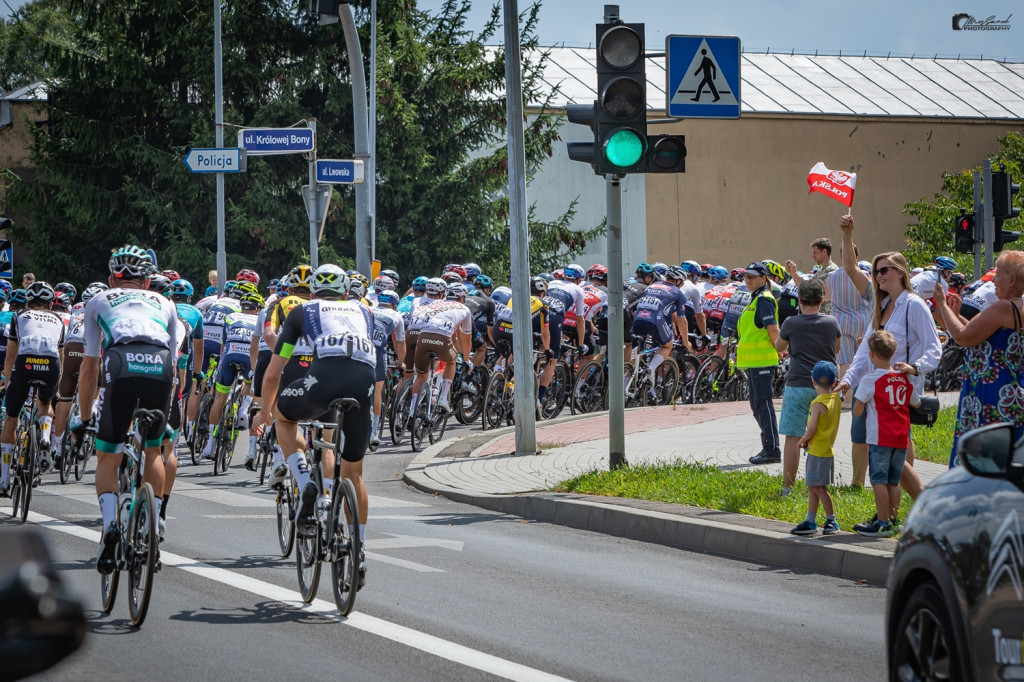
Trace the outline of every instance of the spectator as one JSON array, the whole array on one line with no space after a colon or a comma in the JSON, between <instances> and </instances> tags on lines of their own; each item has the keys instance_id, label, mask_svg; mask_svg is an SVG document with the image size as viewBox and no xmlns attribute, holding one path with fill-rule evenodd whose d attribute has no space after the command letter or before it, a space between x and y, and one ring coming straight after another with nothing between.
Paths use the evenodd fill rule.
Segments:
<instances>
[{"instance_id":1,"label":"spectator","mask_svg":"<svg viewBox=\"0 0 1024 682\"><path fill-rule=\"evenodd\" d=\"M779 433L785 437L783 456L783 496L789 495L796 476L799 463L799 441L807 426L807 416L812 403L820 393L812 378L812 371L816 364L824 361L835 364L841 334L838 323L834 317L819 313L824 289L817 280L808 280L799 285L798 292L800 314L789 318L781 325L775 347L779 354L789 350L789 371L786 378L779 428Z\"/></svg>"},{"instance_id":2,"label":"spectator","mask_svg":"<svg viewBox=\"0 0 1024 682\"><path fill-rule=\"evenodd\" d=\"M910 274L906 259L900 252L887 252L876 255L873 260L873 314L866 334L885 329L895 337L897 344L893 369L908 374L916 394L923 394L924 375L938 366L941 360L941 347L930 310L924 301L910 291ZM867 344L861 343L849 368L837 388L840 393L859 385L861 379L870 371L871 364ZM907 463L902 472L902 488L915 500L923 487L913 467L914 450L912 440L907 448ZM851 428L852 443L867 443L864 418L855 416ZM863 484L863 478L857 478L858 463L854 460L854 485ZM849 228L852 234L854 227L851 217Z\"/></svg>"},{"instance_id":3,"label":"spectator","mask_svg":"<svg viewBox=\"0 0 1024 682\"><path fill-rule=\"evenodd\" d=\"M736 366L746 370L750 405L761 432L761 451L748 460L753 464L777 463L781 461L781 451L779 447L779 430L773 403L774 393L774 378L779 360L775 345L779 332L776 302L768 282L768 270L762 263L752 262L744 271L744 282L751 295L750 302L743 308L737 323L737 334L738 340Z\"/></svg>"},{"instance_id":4,"label":"spectator","mask_svg":"<svg viewBox=\"0 0 1024 682\"><path fill-rule=\"evenodd\" d=\"M817 532L816 520L819 503L825 508L826 520L822 530L825 535L839 533L839 527L836 521L832 499L826 487L833 484L834 460L833 447L838 430L841 407L841 397L832 391L838 379L838 370L834 362L820 361L813 366L811 374L816 396L812 402L805 430L797 445L806 449L807 454L805 470L809 497L807 518L789 532L798 535L811 535ZM805 282L803 286L810 284L821 286L814 282Z\"/></svg>"},{"instance_id":5,"label":"spectator","mask_svg":"<svg viewBox=\"0 0 1024 682\"><path fill-rule=\"evenodd\" d=\"M876 505L876 514L873 519L853 527L858 534L875 537L891 537L897 522L900 500L900 481L908 460L907 449L910 443L909 405L920 405L920 397L904 372L891 369L892 359L897 350L897 340L891 332L884 330L873 331L863 345L867 348L869 359L874 369L860 380L855 396L854 415L866 417L866 436L869 447L870 477Z\"/></svg>"},{"instance_id":6,"label":"spectator","mask_svg":"<svg viewBox=\"0 0 1024 682\"><path fill-rule=\"evenodd\" d=\"M959 463L956 453L958 440L966 431L992 422L1009 422L1015 425L1014 442L1024 434L1024 355L1021 351L1024 346L1024 311L1021 300L1024 289L1024 251L1003 251L996 263L997 269L993 282L998 300L964 324L942 297L935 297L936 308L950 334L957 343L966 348L965 369L950 461L951 468Z\"/></svg>"},{"instance_id":7,"label":"spectator","mask_svg":"<svg viewBox=\"0 0 1024 682\"><path fill-rule=\"evenodd\" d=\"M824 287L826 277L831 273L838 270L838 266L831 260L832 246L831 241L827 238L819 238L811 243L811 255L816 265L810 278L819 281ZM800 274L794 261L787 260L786 269L798 285L805 280ZM831 303L826 297L821 306L821 313L830 314L831 308Z\"/></svg>"},{"instance_id":8,"label":"spectator","mask_svg":"<svg viewBox=\"0 0 1024 682\"><path fill-rule=\"evenodd\" d=\"M841 376L845 375L857 349L857 345L867 328L871 302L871 287L870 266L866 274L859 266L859 250L852 238L853 220L851 216L842 216L839 224L843 232L843 239L841 249L843 267L828 274L825 284L827 298L832 302L831 314L836 318L842 332L841 344L837 359ZM865 446L855 459L855 479L863 483L867 460L867 450ZM844 409L852 406L852 390L844 399ZM858 479L856 473L858 460L864 462Z\"/></svg>"},{"instance_id":9,"label":"spectator","mask_svg":"<svg viewBox=\"0 0 1024 682\"><path fill-rule=\"evenodd\" d=\"M22 288L27 289L36 281L34 274L30 272L23 274Z\"/></svg>"}]
</instances>

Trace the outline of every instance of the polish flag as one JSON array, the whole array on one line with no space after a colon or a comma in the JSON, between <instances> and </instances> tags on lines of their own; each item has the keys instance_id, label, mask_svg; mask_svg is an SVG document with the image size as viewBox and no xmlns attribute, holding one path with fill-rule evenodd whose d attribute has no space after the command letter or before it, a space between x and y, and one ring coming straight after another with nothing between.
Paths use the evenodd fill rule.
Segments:
<instances>
[{"instance_id":1,"label":"polish flag","mask_svg":"<svg viewBox=\"0 0 1024 682\"><path fill-rule=\"evenodd\" d=\"M848 173L828 169L823 162L818 162L810 171L807 180L809 187L809 193L816 191L823 193L851 208L856 181L856 173Z\"/></svg>"}]
</instances>

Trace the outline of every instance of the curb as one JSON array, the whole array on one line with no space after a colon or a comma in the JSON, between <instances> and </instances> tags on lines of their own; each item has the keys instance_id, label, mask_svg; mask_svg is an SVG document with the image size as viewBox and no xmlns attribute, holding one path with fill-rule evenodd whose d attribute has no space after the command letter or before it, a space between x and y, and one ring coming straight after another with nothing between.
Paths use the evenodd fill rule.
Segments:
<instances>
[{"instance_id":1,"label":"curb","mask_svg":"<svg viewBox=\"0 0 1024 682\"><path fill-rule=\"evenodd\" d=\"M820 537L799 537L775 530L601 502L601 497L560 493L522 493L503 495L469 492L437 483L425 473L426 465L449 448L475 436L437 443L423 450L409 465L402 477L406 483L426 493L437 494L451 500L506 514L692 551L704 552L751 562L813 572L850 580L862 580L883 586L887 580L893 552L850 544ZM515 427L490 431L496 439ZM739 514L715 513L716 517L749 518ZM489 438L472 450L490 442ZM837 537L850 538L848 533Z\"/></svg>"}]
</instances>

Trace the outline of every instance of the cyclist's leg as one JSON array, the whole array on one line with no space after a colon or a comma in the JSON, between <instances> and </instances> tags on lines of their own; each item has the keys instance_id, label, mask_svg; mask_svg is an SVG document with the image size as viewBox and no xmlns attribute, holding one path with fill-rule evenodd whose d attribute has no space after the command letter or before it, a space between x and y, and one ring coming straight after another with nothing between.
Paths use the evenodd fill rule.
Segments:
<instances>
[{"instance_id":1,"label":"cyclist's leg","mask_svg":"<svg viewBox=\"0 0 1024 682\"><path fill-rule=\"evenodd\" d=\"M7 416L0 434L0 449L3 461L0 471L0 486L5 496L10 484L9 481L10 471L13 461L13 454L15 450L15 439L19 413L28 396L29 389L24 371L19 372L19 365L24 366L16 360L8 382L6 395L4 399L7 411Z\"/></svg>"},{"instance_id":2,"label":"cyclist's leg","mask_svg":"<svg viewBox=\"0 0 1024 682\"><path fill-rule=\"evenodd\" d=\"M64 350L64 359L58 389L58 399L55 411L53 425L53 435L59 439L63 434L72 405L77 388L80 369L83 357L83 345L79 343L68 343Z\"/></svg>"},{"instance_id":3,"label":"cyclist's leg","mask_svg":"<svg viewBox=\"0 0 1024 682\"><path fill-rule=\"evenodd\" d=\"M546 397L546 394L554 375L557 362L561 355L563 324L563 314L553 313L548 316L551 357L546 364L540 378L537 399L542 405Z\"/></svg>"},{"instance_id":4,"label":"cyclist's leg","mask_svg":"<svg viewBox=\"0 0 1024 682\"><path fill-rule=\"evenodd\" d=\"M210 411L209 422L212 430L220 423L236 372L231 366L234 359L242 357L240 355L230 354L223 357L218 365L216 379L214 385L214 396ZM204 456L212 456L215 444L215 433L211 430L211 435L207 442Z\"/></svg>"}]
</instances>

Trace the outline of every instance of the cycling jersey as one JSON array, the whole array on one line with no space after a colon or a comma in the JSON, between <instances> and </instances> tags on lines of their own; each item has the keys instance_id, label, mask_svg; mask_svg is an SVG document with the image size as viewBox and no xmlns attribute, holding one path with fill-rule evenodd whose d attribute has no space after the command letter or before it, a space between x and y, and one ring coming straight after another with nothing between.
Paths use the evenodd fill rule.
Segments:
<instances>
[{"instance_id":1,"label":"cycling jersey","mask_svg":"<svg viewBox=\"0 0 1024 682\"><path fill-rule=\"evenodd\" d=\"M511 348L512 333L514 325L513 320L514 314L511 298L507 305L500 309L496 315L495 341L503 339L509 342ZM548 326L548 310L546 304L536 296L530 296L532 330L534 335L539 337L542 327Z\"/></svg>"},{"instance_id":2,"label":"cycling jersey","mask_svg":"<svg viewBox=\"0 0 1024 682\"><path fill-rule=\"evenodd\" d=\"M551 312L563 314L563 327L575 328L577 324L577 318L584 318L586 310L585 295L582 288L577 284L561 280L553 280L548 286L545 300Z\"/></svg>"},{"instance_id":3,"label":"cycling jersey","mask_svg":"<svg viewBox=\"0 0 1024 682\"><path fill-rule=\"evenodd\" d=\"M790 280L787 284L782 287L781 295L777 299L779 303L778 310L779 322L780 326L787 318L800 314L798 287L794 280Z\"/></svg>"},{"instance_id":4,"label":"cycling jersey","mask_svg":"<svg viewBox=\"0 0 1024 682\"><path fill-rule=\"evenodd\" d=\"M407 329L413 331L412 323L413 317L420 306L429 304L432 302L441 300L443 299L433 299L424 295L420 296L407 297L408 301L406 306L399 305L399 311L402 315ZM402 302L406 302L405 298Z\"/></svg>"},{"instance_id":5,"label":"cycling jersey","mask_svg":"<svg viewBox=\"0 0 1024 682\"><path fill-rule=\"evenodd\" d=\"M101 351L115 345L131 343L146 343L170 349L177 347L176 309L171 301L157 293L139 289L114 288L92 297L85 308L84 333L85 357L98 357Z\"/></svg>"},{"instance_id":6,"label":"cycling jersey","mask_svg":"<svg viewBox=\"0 0 1024 682\"><path fill-rule=\"evenodd\" d=\"M225 340L224 354L230 354L239 353L244 354L248 357L251 340L256 328L257 315L243 311L229 314L224 318Z\"/></svg>"},{"instance_id":7,"label":"cycling jersey","mask_svg":"<svg viewBox=\"0 0 1024 682\"><path fill-rule=\"evenodd\" d=\"M65 343L84 343L84 334L83 336L85 314L83 309L73 315L70 323L67 328L65 338Z\"/></svg>"},{"instance_id":8,"label":"cycling jersey","mask_svg":"<svg viewBox=\"0 0 1024 682\"><path fill-rule=\"evenodd\" d=\"M495 310L496 306L493 300L481 292L476 292L466 298L465 304L471 313L475 328L479 330L482 320L485 327L494 325Z\"/></svg>"},{"instance_id":9,"label":"cycling jersey","mask_svg":"<svg viewBox=\"0 0 1024 682\"><path fill-rule=\"evenodd\" d=\"M745 309L751 301L752 294L745 285L740 285L734 289L731 296L728 300L728 307L722 320L721 331L722 335L728 337L736 334L740 317Z\"/></svg>"},{"instance_id":10,"label":"cycling jersey","mask_svg":"<svg viewBox=\"0 0 1024 682\"><path fill-rule=\"evenodd\" d=\"M923 272L911 278L910 283L911 290L920 297L926 300L931 299L934 295L936 284L941 288L943 296L948 292L948 284L937 268L928 268Z\"/></svg>"},{"instance_id":11,"label":"cycling jersey","mask_svg":"<svg viewBox=\"0 0 1024 682\"><path fill-rule=\"evenodd\" d=\"M592 320L607 303L608 296L606 291L601 291L598 287L588 284L582 287L584 295L584 308L583 319L587 321Z\"/></svg>"},{"instance_id":12,"label":"cycling jersey","mask_svg":"<svg viewBox=\"0 0 1024 682\"><path fill-rule=\"evenodd\" d=\"M60 358L60 348L64 346L66 330L62 318L52 311L41 309L26 309L17 313L11 323L8 338L18 346L18 356L24 356Z\"/></svg>"},{"instance_id":13,"label":"cycling jersey","mask_svg":"<svg viewBox=\"0 0 1024 682\"><path fill-rule=\"evenodd\" d=\"M281 328L275 353L286 359L291 357L297 343L303 336L308 337L316 358L334 357L351 359L374 367L376 363L376 353L370 338L373 322L369 309L354 301L326 300L312 300L292 309Z\"/></svg>"},{"instance_id":14,"label":"cycling jersey","mask_svg":"<svg viewBox=\"0 0 1024 682\"><path fill-rule=\"evenodd\" d=\"M683 293L676 287L666 282L656 282L646 288L642 297L637 301L635 319L647 319L657 323L666 322L671 323L673 315L681 315L686 302Z\"/></svg>"},{"instance_id":15,"label":"cycling jersey","mask_svg":"<svg viewBox=\"0 0 1024 682\"><path fill-rule=\"evenodd\" d=\"M993 282L982 279L971 284L964 292L962 298L962 304L960 310L960 315L969 320L998 300Z\"/></svg>"},{"instance_id":16,"label":"cycling jersey","mask_svg":"<svg viewBox=\"0 0 1024 682\"><path fill-rule=\"evenodd\" d=\"M203 315L196 307L190 304L182 302L175 302L175 306L179 317L185 321L191 330L191 336L195 339L204 339L203 328Z\"/></svg>"},{"instance_id":17,"label":"cycling jersey","mask_svg":"<svg viewBox=\"0 0 1024 682\"><path fill-rule=\"evenodd\" d=\"M405 341L405 325L402 315L396 311L385 307L376 307L371 310L373 321L373 334L372 341L374 345L382 354L393 333L398 341Z\"/></svg>"},{"instance_id":18,"label":"cycling jersey","mask_svg":"<svg viewBox=\"0 0 1024 682\"><path fill-rule=\"evenodd\" d=\"M224 318L229 314L241 311L238 300L228 297L221 297L207 307L203 316L204 339L218 346L222 345L224 341ZM206 352L215 354L219 353L220 348L211 348Z\"/></svg>"},{"instance_id":19,"label":"cycling jersey","mask_svg":"<svg viewBox=\"0 0 1024 682\"><path fill-rule=\"evenodd\" d=\"M263 332L266 326L268 326L267 315L268 308L264 307L257 315L256 328L254 335L258 342L258 352L260 353L271 350L266 342Z\"/></svg>"},{"instance_id":20,"label":"cycling jersey","mask_svg":"<svg viewBox=\"0 0 1024 682\"><path fill-rule=\"evenodd\" d=\"M417 331L421 334L430 333L452 336L458 330L466 334L472 334L472 315L466 306L456 301L444 300L436 300L427 305L422 305L414 312L410 329Z\"/></svg>"}]
</instances>

